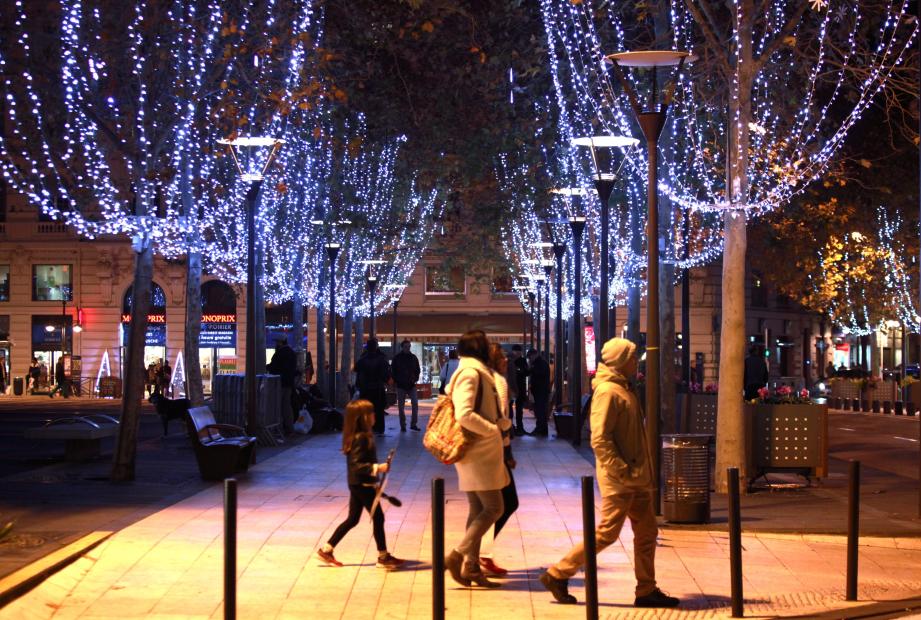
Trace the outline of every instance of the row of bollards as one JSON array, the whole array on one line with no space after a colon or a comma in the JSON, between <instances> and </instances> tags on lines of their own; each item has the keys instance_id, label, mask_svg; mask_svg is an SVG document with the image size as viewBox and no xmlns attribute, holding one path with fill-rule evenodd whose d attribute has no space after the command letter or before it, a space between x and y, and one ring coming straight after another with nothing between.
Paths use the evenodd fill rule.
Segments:
<instances>
[{"instance_id":1,"label":"row of bollards","mask_svg":"<svg viewBox=\"0 0 921 620\"><path fill-rule=\"evenodd\" d=\"M731 617L744 617L743 594L741 526L739 475L738 468L728 468L728 521L730 552L731 592ZM846 601L857 601L858 574L860 461L851 460L849 464L847 543L846 590Z\"/></svg>"},{"instance_id":2,"label":"row of bollards","mask_svg":"<svg viewBox=\"0 0 921 620\"><path fill-rule=\"evenodd\" d=\"M431 480L432 546L432 620L445 620L444 540L445 522L444 478L436 477ZM728 468L728 518L730 553L731 591L731 617L744 617L739 471L737 468ZM581 480L582 502L586 613L587 620L598 620L598 598L594 494L594 477L584 475ZM224 487L224 620L236 620L237 499L237 479L227 478ZM849 468L846 600L857 601L858 564L860 462L851 460Z\"/></svg>"}]
</instances>

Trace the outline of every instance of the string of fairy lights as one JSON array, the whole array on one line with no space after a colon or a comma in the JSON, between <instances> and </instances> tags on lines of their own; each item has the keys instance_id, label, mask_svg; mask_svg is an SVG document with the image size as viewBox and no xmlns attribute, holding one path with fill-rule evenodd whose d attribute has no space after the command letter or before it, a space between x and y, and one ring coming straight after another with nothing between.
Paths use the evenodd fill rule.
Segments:
<instances>
[{"instance_id":1,"label":"string of fairy lights","mask_svg":"<svg viewBox=\"0 0 921 620\"><path fill-rule=\"evenodd\" d=\"M23 0L1 9L12 17L12 28L0 35L0 72L7 131L0 133L0 170L8 184L53 220L64 222L89 240L113 235L150 239L156 252L171 259L199 251L206 271L228 282L244 282L246 253L245 199L248 186L235 164L247 169L261 166L267 153L234 162L215 144L219 138L263 134L285 140L263 186L256 216L258 249L267 299L277 303L294 297L294 286L305 303L321 303L320 275L326 266L324 244L334 240L343 244L338 302L360 314L369 312L359 267L365 261L387 259L373 268L381 286L377 300L380 307L392 304L430 239L440 207L435 189L421 189L413 173L401 170L397 160L403 137L381 142L369 141L364 117L344 114L325 96L310 63L323 38L323 11L311 1L244 0L231 10L214 0L135 1L117 9L88 0L61 0L60 73L50 76L43 59L48 43L33 46L34 32L42 27L42 16ZM328 226L350 219L355 226Z\"/></svg>"},{"instance_id":2,"label":"string of fairy lights","mask_svg":"<svg viewBox=\"0 0 921 620\"><path fill-rule=\"evenodd\" d=\"M792 20L802 3L786 1L771 2L764 15L753 16L754 76L751 92L751 116L743 118L738 109L730 118L729 101L707 98L702 94L738 91L738 73L720 76L708 63L684 65L674 76L675 88L661 149L659 190L675 205L664 236L663 261L683 268L703 265L722 254L722 216L727 212L755 216L779 208L825 171L850 130L884 86L893 69L902 63L917 34L918 25L905 1L883 2L872 21L859 3L836 2L816 3L797 20ZM625 24L621 5L597 0L541 0L539 4L546 35L556 105L557 145L562 151L573 135L636 135L627 97L611 73L607 55L628 49L637 32L637 24ZM610 287L616 300L630 285L637 285L643 262L634 244L614 232L611 244L615 268ZM672 44L678 50L698 50L702 34L686 2L672 1L670 16ZM626 152L624 197L629 205L638 204L646 196L641 184L647 166L642 148ZM748 141L744 180L727 173L728 134L731 122ZM533 261L533 245L542 240L540 227L530 224L510 232L512 260ZM905 271L891 267L889 276L901 299L899 316L906 324L918 324ZM526 211L536 213L533 188L519 182L515 201ZM747 17L740 14L740 22L732 21L732 68L741 64L738 24ZM684 253L683 218L691 218L693 252ZM840 313L835 315L854 330L869 328L864 316L844 319ZM777 104L779 94L796 105L789 115ZM575 186L592 187L576 174ZM612 231L623 224L613 212ZM635 267L627 276L622 265Z\"/></svg>"}]
</instances>

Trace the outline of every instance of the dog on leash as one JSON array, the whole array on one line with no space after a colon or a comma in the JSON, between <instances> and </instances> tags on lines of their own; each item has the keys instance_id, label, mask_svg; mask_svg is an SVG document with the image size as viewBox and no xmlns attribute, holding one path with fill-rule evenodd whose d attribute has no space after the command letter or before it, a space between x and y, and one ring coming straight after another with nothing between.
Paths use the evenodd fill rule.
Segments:
<instances>
[{"instance_id":1,"label":"dog on leash","mask_svg":"<svg viewBox=\"0 0 921 620\"><path fill-rule=\"evenodd\" d=\"M150 403L154 405L157 413L161 418L163 426L163 434L165 437L168 433L168 422L173 419L184 420L190 408L190 400L186 398L174 399L169 399L161 395L155 393L148 399Z\"/></svg>"}]
</instances>

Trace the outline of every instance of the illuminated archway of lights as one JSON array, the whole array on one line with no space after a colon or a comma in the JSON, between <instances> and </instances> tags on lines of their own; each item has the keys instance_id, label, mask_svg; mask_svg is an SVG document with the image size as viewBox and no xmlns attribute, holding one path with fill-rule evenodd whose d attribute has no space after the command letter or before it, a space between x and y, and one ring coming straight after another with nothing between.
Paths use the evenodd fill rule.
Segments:
<instances>
[{"instance_id":1,"label":"illuminated archway of lights","mask_svg":"<svg viewBox=\"0 0 921 620\"><path fill-rule=\"evenodd\" d=\"M271 66L286 62L289 55L276 47L259 56L268 41L298 40L290 34L310 33L317 21L310 1L297 0L280 7L275 0L241 2L236 13L225 12L224 3L208 0L134 1L119 5L86 0L60 0L59 73L49 75L44 42L34 42L34 30L41 21L29 3L19 0L2 7L13 26L0 41L0 68L8 132L0 137L0 166L6 182L49 217L72 226L78 234L91 239L106 235L146 235L153 240L155 250L168 256L184 253L224 219L212 210L225 202L212 199L218 169L224 165L214 154L215 128L215 91L222 91L235 70L234 59L225 57L224 50L246 47L254 52L253 62ZM261 67L257 75L272 74Z\"/></svg>"},{"instance_id":2,"label":"illuminated archway of lights","mask_svg":"<svg viewBox=\"0 0 921 620\"><path fill-rule=\"evenodd\" d=\"M496 165L501 196L521 214L503 228L506 256L517 275L526 280L533 292L537 278L544 275L542 261L553 259L552 251L546 245L549 241L547 220L551 222L553 236L567 247L563 291L563 316L572 316L572 300L569 293L574 279L571 229L566 221L570 215L586 216L586 229L583 239L583 292L582 309L585 314L592 314L592 293L600 287L601 206L592 181L595 171L589 149L572 146L572 138L591 134L591 121L566 120L568 111L560 104L557 114L547 104L535 112L541 117L555 120L555 125L538 132L534 142L542 143L546 131L553 136L549 146L541 147L539 162L519 161L509 154L501 154ZM625 304L628 291L633 287L645 292L646 172L636 150L631 149L614 158L625 158L620 180L610 201L609 246L611 271L608 277L611 303ZM707 213L693 213L680 209L673 211L670 225L663 227L665 247L661 263L676 266L676 278L680 276L680 270L705 264L717 258L722 252L722 225L718 215ZM577 196L551 193L551 188L577 188ZM685 216L691 219L686 254L683 226ZM551 317L556 315L555 278L551 290ZM517 291L523 304L527 302L527 290Z\"/></svg>"},{"instance_id":3,"label":"illuminated archway of lights","mask_svg":"<svg viewBox=\"0 0 921 620\"><path fill-rule=\"evenodd\" d=\"M786 38L768 49L772 39L803 3L798 0L779 0L767 4L768 11L757 18L753 35L755 57L766 56L758 65L752 90L752 119L727 118L725 101L712 104L699 98L698 92L728 92L728 86L718 84L711 69L686 66L678 76L675 101L666 131L674 138L662 147L666 152L660 189L683 208L721 213L727 208L757 214L779 207L823 173L849 131L885 83L893 68L902 62L917 33L917 25L906 1L883 2L883 16L873 32L864 32L870 21L858 2L840 1L813 4ZM551 69L560 104L564 108L563 123L590 118L608 133L631 135L629 105L606 65L605 55L625 51L630 27L621 18L622 4L597 0L541 0L540 6L547 35ZM750 139L747 195L726 196L725 138L729 123L746 124ZM685 1L673 0L670 12L674 49L696 50L701 36ZM778 103L778 93L800 105L787 115ZM866 54L857 53L858 42L873 40L875 47ZM733 40L738 40L738 31L732 31Z\"/></svg>"}]
</instances>

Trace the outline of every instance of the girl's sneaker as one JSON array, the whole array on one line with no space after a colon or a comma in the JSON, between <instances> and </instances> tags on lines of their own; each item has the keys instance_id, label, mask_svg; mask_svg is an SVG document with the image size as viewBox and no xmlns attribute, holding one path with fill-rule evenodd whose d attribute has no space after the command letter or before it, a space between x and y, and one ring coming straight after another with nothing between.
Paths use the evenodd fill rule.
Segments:
<instances>
[{"instance_id":1,"label":"girl's sneaker","mask_svg":"<svg viewBox=\"0 0 921 620\"><path fill-rule=\"evenodd\" d=\"M376 567L385 569L389 570L393 570L399 568L404 562L404 560L395 557L388 553L385 557L379 557L376 564Z\"/></svg>"},{"instance_id":2,"label":"girl's sneaker","mask_svg":"<svg viewBox=\"0 0 921 620\"><path fill-rule=\"evenodd\" d=\"M323 562L324 561L327 565L338 567L340 567L344 565L336 559L332 551L326 552L322 548L317 551L317 554Z\"/></svg>"}]
</instances>

